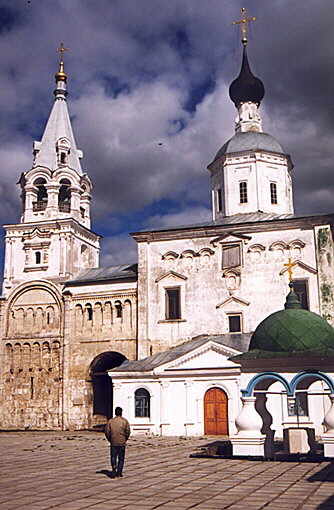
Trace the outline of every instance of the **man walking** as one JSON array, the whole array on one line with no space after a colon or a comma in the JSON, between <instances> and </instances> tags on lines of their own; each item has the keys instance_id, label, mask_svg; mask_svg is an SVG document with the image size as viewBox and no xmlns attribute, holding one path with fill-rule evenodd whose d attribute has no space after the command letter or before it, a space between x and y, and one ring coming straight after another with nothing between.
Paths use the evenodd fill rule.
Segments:
<instances>
[{"instance_id":1,"label":"man walking","mask_svg":"<svg viewBox=\"0 0 334 510\"><path fill-rule=\"evenodd\" d=\"M129 423L122 415L122 408L116 406L115 411L115 417L108 421L105 428L105 436L110 443L111 453L112 477L123 477L122 473L124 464L126 442L130 435L130 428Z\"/></svg>"}]
</instances>

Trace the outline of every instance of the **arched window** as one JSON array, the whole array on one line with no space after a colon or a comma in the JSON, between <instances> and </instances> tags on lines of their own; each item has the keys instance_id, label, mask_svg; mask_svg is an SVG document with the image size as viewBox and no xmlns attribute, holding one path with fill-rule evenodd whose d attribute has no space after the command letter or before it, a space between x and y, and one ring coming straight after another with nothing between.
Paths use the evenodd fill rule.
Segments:
<instances>
[{"instance_id":1,"label":"arched window","mask_svg":"<svg viewBox=\"0 0 334 510\"><path fill-rule=\"evenodd\" d=\"M40 251L36 251L35 254L35 262L36 264L40 264L41 262L41 253Z\"/></svg>"},{"instance_id":2,"label":"arched window","mask_svg":"<svg viewBox=\"0 0 334 510\"><path fill-rule=\"evenodd\" d=\"M64 165L68 163L68 156L70 153L70 142L66 138L62 138L57 141L56 145L56 149L58 156L58 161L60 165Z\"/></svg>"},{"instance_id":3,"label":"arched window","mask_svg":"<svg viewBox=\"0 0 334 510\"><path fill-rule=\"evenodd\" d=\"M46 182L47 181L43 178L38 178L34 181L34 185L37 189L37 198L36 202L33 202L33 211L35 212L45 210L47 206L48 199L47 190L45 186Z\"/></svg>"},{"instance_id":4,"label":"arched window","mask_svg":"<svg viewBox=\"0 0 334 510\"><path fill-rule=\"evenodd\" d=\"M116 301L115 303L116 315L117 318L122 318L123 313L122 309L122 305L120 301Z\"/></svg>"},{"instance_id":5,"label":"arched window","mask_svg":"<svg viewBox=\"0 0 334 510\"><path fill-rule=\"evenodd\" d=\"M86 320L88 321L92 321L93 319L93 312L92 305L88 303L85 307L86 311Z\"/></svg>"},{"instance_id":6,"label":"arched window","mask_svg":"<svg viewBox=\"0 0 334 510\"><path fill-rule=\"evenodd\" d=\"M135 391L135 417L150 417L150 395L148 391L144 388L140 388Z\"/></svg>"},{"instance_id":7,"label":"arched window","mask_svg":"<svg viewBox=\"0 0 334 510\"><path fill-rule=\"evenodd\" d=\"M62 212L70 212L71 208L71 188L70 190L71 185L70 181L67 179L61 179L60 181L60 185L58 199L59 211Z\"/></svg>"},{"instance_id":8,"label":"arched window","mask_svg":"<svg viewBox=\"0 0 334 510\"><path fill-rule=\"evenodd\" d=\"M247 181L243 181L239 183L240 199L240 203L247 203L248 201L247 185Z\"/></svg>"}]
</instances>

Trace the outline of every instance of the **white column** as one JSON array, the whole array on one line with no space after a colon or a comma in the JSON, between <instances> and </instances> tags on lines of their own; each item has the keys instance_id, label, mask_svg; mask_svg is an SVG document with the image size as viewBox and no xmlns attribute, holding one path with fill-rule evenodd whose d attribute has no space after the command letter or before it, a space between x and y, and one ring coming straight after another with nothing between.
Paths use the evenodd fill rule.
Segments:
<instances>
[{"instance_id":1,"label":"white column","mask_svg":"<svg viewBox=\"0 0 334 510\"><path fill-rule=\"evenodd\" d=\"M238 431L236 435L231 437L231 441L233 449L233 455L238 456L259 456L264 457L265 455L264 445L265 441L265 435L261 433L263 423L261 417L255 409L255 405L256 397L245 397L241 399L242 401L242 409L235 422Z\"/></svg>"},{"instance_id":2,"label":"white column","mask_svg":"<svg viewBox=\"0 0 334 510\"><path fill-rule=\"evenodd\" d=\"M59 185L57 184L46 184L45 186L47 190L48 196L47 210L48 217L52 218L56 218L59 217L58 202Z\"/></svg>"},{"instance_id":3,"label":"white column","mask_svg":"<svg viewBox=\"0 0 334 510\"><path fill-rule=\"evenodd\" d=\"M329 396L331 402L331 406L326 414L324 418L323 424L324 424L326 430L324 434L320 438L320 442L324 444L324 453L325 457L334 457L334 395L332 392Z\"/></svg>"},{"instance_id":4,"label":"white column","mask_svg":"<svg viewBox=\"0 0 334 510\"><path fill-rule=\"evenodd\" d=\"M160 425L161 435L168 433L168 428L170 424L169 419L169 393L170 383L167 381L161 381L160 384Z\"/></svg>"},{"instance_id":5,"label":"white column","mask_svg":"<svg viewBox=\"0 0 334 510\"><path fill-rule=\"evenodd\" d=\"M33 203L36 199L36 188L33 186L26 186L25 189L25 197L24 218L24 222L33 220Z\"/></svg>"},{"instance_id":6,"label":"white column","mask_svg":"<svg viewBox=\"0 0 334 510\"><path fill-rule=\"evenodd\" d=\"M64 311L63 334L63 338L61 339L62 347L62 355L61 357L62 363L60 371L60 376L62 380L61 393L62 394L60 409L60 418L61 428L64 430L70 429L75 430L75 424L71 423L71 386L72 386L70 378L70 363L71 355L70 350L71 328L72 320L71 322L72 306L71 294L64 294Z\"/></svg>"},{"instance_id":7,"label":"white column","mask_svg":"<svg viewBox=\"0 0 334 510\"><path fill-rule=\"evenodd\" d=\"M80 209L80 188L77 186L71 186L70 191L71 189L71 208L70 215L75 218L79 221L81 220Z\"/></svg>"},{"instance_id":8,"label":"white column","mask_svg":"<svg viewBox=\"0 0 334 510\"><path fill-rule=\"evenodd\" d=\"M193 414L194 406L192 391L193 387L193 382L194 381L190 380L184 382L185 392L186 409L185 410L185 430L186 436L191 435L191 430L194 424L194 412Z\"/></svg>"},{"instance_id":9,"label":"white column","mask_svg":"<svg viewBox=\"0 0 334 510\"><path fill-rule=\"evenodd\" d=\"M88 228L90 228L90 202L91 198L90 193L86 192L81 195L80 203L80 207L84 208L85 213L84 214L84 218L81 218L81 211L80 214L80 223L82 223Z\"/></svg>"},{"instance_id":10,"label":"white column","mask_svg":"<svg viewBox=\"0 0 334 510\"><path fill-rule=\"evenodd\" d=\"M61 276L65 276L66 266L66 234L62 232L59 236L59 275Z\"/></svg>"}]
</instances>

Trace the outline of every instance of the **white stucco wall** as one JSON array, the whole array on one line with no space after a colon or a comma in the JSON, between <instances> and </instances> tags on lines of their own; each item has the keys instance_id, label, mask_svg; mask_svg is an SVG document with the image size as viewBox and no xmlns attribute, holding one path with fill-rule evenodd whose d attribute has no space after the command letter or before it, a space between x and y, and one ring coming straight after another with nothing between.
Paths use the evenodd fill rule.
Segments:
<instances>
[{"instance_id":1,"label":"white stucco wall","mask_svg":"<svg viewBox=\"0 0 334 510\"><path fill-rule=\"evenodd\" d=\"M219 159L212 167L211 187L213 191L213 219L235 214L261 211L277 214L293 213L292 185L287 157L283 155L263 152L250 152L246 154L229 154L222 163ZM239 185L241 181L247 182L247 203L240 203L240 190ZM218 189L223 191L223 211L218 211L215 196ZM270 182L277 185L277 204L271 203Z\"/></svg>"},{"instance_id":2,"label":"white stucco wall","mask_svg":"<svg viewBox=\"0 0 334 510\"><path fill-rule=\"evenodd\" d=\"M236 434L235 421L239 408L238 396L239 390L237 377L211 376L207 375L195 378L175 377L162 378L150 377L141 378L138 373L135 381L119 377L113 378L114 386L114 406L121 406L125 417L129 420L133 434L143 433L174 436L182 435L187 436L199 436L204 434L204 397L207 390L214 387L222 389L228 396L228 425L230 434ZM145 388L151 394L151 418L135 418L134 398L135 391L140 388Z\"/></svg>"},{"instance_id":3,"label":"white stucco wall","mask_svg":"<svg viewBox=\"0 0 334 510\"><path fill-rule=\"evenodd\" d=\"M150 354L149 347L153 346L153 352L166 349L180 342L201 334L220 334L228 332L228 313L242 313L242 332L253 332L258 324L270 314L283 308L288 290L288 275L284 267L290 256L294 261L299 260L307 266L294 266L293 279L307 279L308 285L310 310L319 314L319 302L314 239L313 229L292 228L292 229L261 232L248 232L249 239L241 239L232 235L216 243L211 242L214 238L205 237L144 242L139 243L139 277L138 281L139 317L140 359ZM181 288L181 320L166 320L165 303L165 289L174 286ZM222 270L222 247L229 244L240 244L242 255L242 262L240 267L230 271ZM164 256L169 252L174 252L176 256Z\"/></svg>"}]
</instances>

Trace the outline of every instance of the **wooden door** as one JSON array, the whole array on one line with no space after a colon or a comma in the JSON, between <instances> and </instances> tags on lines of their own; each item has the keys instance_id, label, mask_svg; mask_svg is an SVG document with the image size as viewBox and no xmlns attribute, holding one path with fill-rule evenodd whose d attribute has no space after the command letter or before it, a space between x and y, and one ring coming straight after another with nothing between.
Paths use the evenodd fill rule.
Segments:
<instances>
[{"instance_id":1,"label":"wooden door","mask_svg":"<svg viewBox=\"0 0 334 510\"><path fill-rule=\"evenodd\" d=\"M222 390L218 388L212 388L206 392L204 399L204 434L209 435L228 435L228 401L226 393Z\"/></svg>"}]
</instances>

